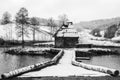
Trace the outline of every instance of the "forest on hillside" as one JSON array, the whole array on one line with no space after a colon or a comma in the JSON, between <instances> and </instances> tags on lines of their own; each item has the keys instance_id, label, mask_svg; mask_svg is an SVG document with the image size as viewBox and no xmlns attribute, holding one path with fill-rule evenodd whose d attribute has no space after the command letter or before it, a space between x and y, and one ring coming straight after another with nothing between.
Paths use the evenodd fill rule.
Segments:
<instances>
[{"instance_id":1,"label":"forest on hillside","mask_svg":"<svg viewBox=\"0 0 120 80\"><path fill-rule=\"evenodd\" d=\"M99 37L103 36L101 34L102 30L104 33L104 38L110 38L110 39L114 37L119 36L120 34L119 35L120 31L119 29L120 27L120 17L116 17L118 18L104 19L90 21L82 22L75 24L75 26L79 32L81 29L87 29L91 30L91 34L95 36Z\"/></svg>"},{"instance_id":2,"label":"forest on hillside","mask_svg":"<svg viewBox=\"0 0 120 80\"><path fill-rule=\"evenodd\" d=\"M98 28L96 29L101 29L101 30L105 29L110 26L115 24L119 24L120 22L120 17L116 17L116 18L105 19L101 19L97 20L89 21L80 22L75 24L76 27L80 27L85 29L89 29L92 30Z\"/></svg>"}]
</instances>

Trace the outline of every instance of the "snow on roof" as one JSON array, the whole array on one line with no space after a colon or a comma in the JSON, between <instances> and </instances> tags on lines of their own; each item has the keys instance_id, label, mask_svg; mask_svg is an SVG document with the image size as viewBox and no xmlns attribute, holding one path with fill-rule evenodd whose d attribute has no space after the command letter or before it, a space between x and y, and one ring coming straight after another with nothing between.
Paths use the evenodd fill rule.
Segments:
<instances>
[{"instance_id":1,"label":"snow on roof","mask_svg":"<svg viewBox=\"0 0 120 80\"><path fill-rule=\"evenodd\" d=\"M61 30L57 33L57 37L79 37L78 32L73 28L66 28Z\"/></svg>"}]
</instances>

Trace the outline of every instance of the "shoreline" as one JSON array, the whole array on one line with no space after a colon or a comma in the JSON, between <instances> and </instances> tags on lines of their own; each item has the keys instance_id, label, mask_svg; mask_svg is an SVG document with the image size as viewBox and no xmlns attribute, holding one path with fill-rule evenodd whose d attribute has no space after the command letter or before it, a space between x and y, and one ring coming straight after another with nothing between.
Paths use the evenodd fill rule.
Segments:
<instances>
[{"instance_id":1,"label":"shoreline","mask_svg":"<svg viewBox=\"0 0 120 80\"><path fill-rule=\"evenodd\" d=\"M11 80L120 80L120 76L116 77L107 76L95 77L91 77L77 76L63 77L54 77L50 76L48 77L21 77L11 78ZM3 80L9 80L7 79L0 79Z\"/></svg>"},{"instance_id":2,"label":"shoreline","mask_svg":"<svg viewBox=\"0 0 120 80\"><path fill-rule=\"evenodd\" d=\"M88 77L81 76L77 76L63 77L55 77L49 76L51 77L21 77L11 79L13 80L120 80L120 76L116 77L106 76L92 77L88 76Z\"/></svg>"},{"instance_id":3,"label":"shoreline","mask_svg":"<svg viewBox=\"0 0 120 80\"><path fill-rule=\"evenodd\" d=\"M101 76L108 76L108 74L100 73L99 72L89 71L88 69L87 71L81 68L80 68L80 71L84 72L84 71L86 71L86 73L84 73L82 74L80 73L80 75L77 74L77 76L74 77L78 77L79 75L80 77L96 77L97 76L97 77L101 77ZM32 77L37 77L37 76L35 76L35 74ZM34 72L30 72L30 73L34 73ZM72 68L72 67L68 66L69 67ZM87 74L87 71L88 71L88 74ZM26 74L29 74L29 73L26 73ZM28 76L28 77L31 77L31 76ZM71 50L69 52L70 53ZM39 73L39 71L37 71ZM41 75L43 75L42 73ZM44 78L45 76L43 76ZM48 75L47 77L49 77ZM78 69L78 68L75 68ZM44 71L44 68L43 71ZM42 76L39 76L42 77ZM51 76L54 77L54 76ZM58 77L59 78L60 76ZM68 51L67 52L68 53ZM43 72L43 73L45 73ZM94 73L92 74L92 73ZM27 77L27 75L26 76ZM71 56L70 57L71 57ZM58 64L59 65L59 64ZM53 66L54 67L54 66ZM64 66L65 67L65 66ZM74 68L74 67L73 67ZM62 69L62 68L61 68ZM67 69L67 68L66 68ZM83 71L82 70L83 70ZM41 73L41 72L40 73ZM24 75L24 74L23 74ZM81 75L81 76L80 76ZM21 76L20 76L21 77ZM24 76L23 77L24 77ZM68 78L68 77L67 78ZM89 80L89 79L88 80ZM99 80L99 79L98 80Z\"/></svg>"},{"instance_id":4,"label":"shoreline","mask_svg":"<svg viewBox=\"0 0 120 80\"><path fill-rule=\"evenodd\" d=\"M47 62L43 63L39 63L25 67L14 70L7 73L3 73L1 76L2 79L11 78L16 77L23 74L34 71L39 70L40 70L47 67L52 65L56 65L59 61L59 59L63 56L64 52L63 50L56 50L52 49L49 51L51 51L55 52L56 56L54 57L53 58L53 59ZM56 53L57 53L57 54L56 55Z\"/></svg>"}]
</instances>

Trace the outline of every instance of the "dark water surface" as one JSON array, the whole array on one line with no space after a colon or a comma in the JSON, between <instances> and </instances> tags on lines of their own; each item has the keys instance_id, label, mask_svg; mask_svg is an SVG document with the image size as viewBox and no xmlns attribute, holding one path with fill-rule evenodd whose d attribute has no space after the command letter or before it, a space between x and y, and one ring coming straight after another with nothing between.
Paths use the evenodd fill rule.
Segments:
<instances>
[{"instance_id":1,"label":"dark water surface","mask_svg":"<svg viewBox=\"0 0 120 80\"><path fill-rule=\"evenodd\" d=\"M95 56L90 58L92 59L88 60L84 60L83 62L89 64L100 66L102 66L110 68L116 69L120 71L120 55L106 55L102 56Z\"/></svg>"},{"instance_id":2,"label":"dark water surface","mask_svg":"<svg viewBox=\"0 0 120 80\"><path fill-rule=\"evenodd\" d=\"M12 55L5 53L3 53L3 50L5 49L1 48L0 49L0 76L1 78L1 74L7 72L17 69L27 66L34 64L48 61L52 59L52 57L48 56L35 56L21 55Z\"/></svg>"}]
</instances>

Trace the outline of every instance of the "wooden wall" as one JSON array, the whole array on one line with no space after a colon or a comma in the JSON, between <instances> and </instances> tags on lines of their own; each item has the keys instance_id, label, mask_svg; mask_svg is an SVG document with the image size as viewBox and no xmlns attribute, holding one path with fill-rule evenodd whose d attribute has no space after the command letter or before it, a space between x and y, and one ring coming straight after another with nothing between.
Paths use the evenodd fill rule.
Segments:
<instances>
[{"instance_id":1,"label":"wooden wall","mask_svg":"<svg viewBox=\"0 0 120 80\"><path fill-rule=\"evenodd\" d=\"M75 47L75 46L78 42L78 37L55 37L55 47L65 48L63 47L67 48L71 47Z\"/></svg>"}]
</instances>

